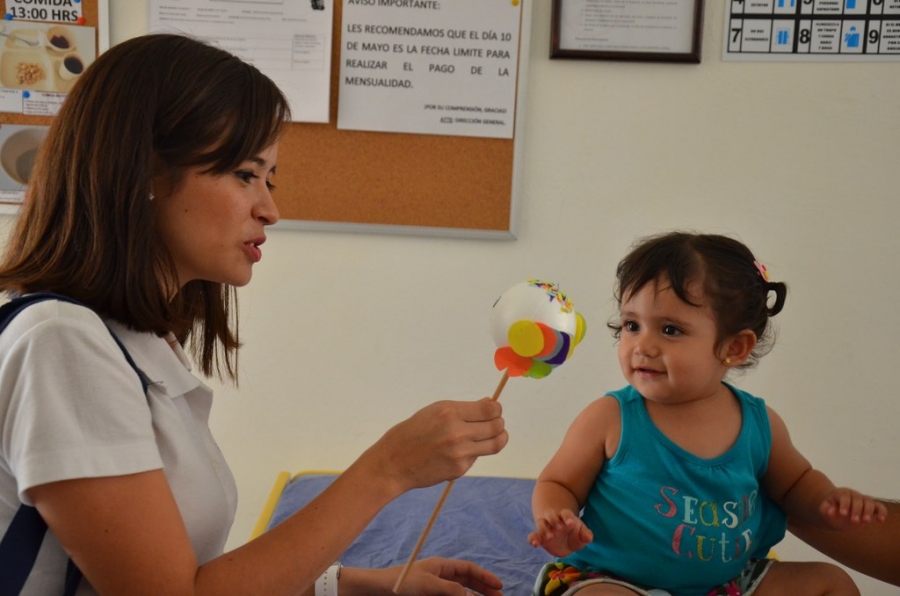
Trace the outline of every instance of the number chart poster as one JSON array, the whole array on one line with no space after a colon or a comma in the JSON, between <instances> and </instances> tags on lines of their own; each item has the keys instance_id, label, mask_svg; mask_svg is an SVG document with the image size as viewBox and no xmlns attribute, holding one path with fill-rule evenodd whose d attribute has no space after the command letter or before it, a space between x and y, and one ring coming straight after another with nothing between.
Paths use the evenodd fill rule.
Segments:
<instances>
[{"instance_id":1,"label":"number chart poster","mask_svg":"<svg viewBox=\"0 0 900 596\"><path fill-rule=\"evenodd\" d=\"M859 61L900 60L900 0L726 0L728 4L725 26L724 60L797 60L820 61Z\"/></svg>"}]
</instances>

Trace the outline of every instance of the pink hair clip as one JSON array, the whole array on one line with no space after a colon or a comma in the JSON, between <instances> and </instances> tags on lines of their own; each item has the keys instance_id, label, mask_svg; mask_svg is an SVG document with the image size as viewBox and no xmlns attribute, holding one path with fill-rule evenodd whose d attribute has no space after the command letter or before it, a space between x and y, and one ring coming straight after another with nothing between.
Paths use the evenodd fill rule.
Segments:
<instances>
[{"instance_id":1,"label":"pink hair clip","mask_svg":"<svg viewBox=\"0 0 900 596\"><path fill-rule=\"evenodd\" d=\"M766 281L770 281L770 278L767 267L762 263L758 261L754 261L754 264L762 278Z\"/></svg>"}]
</instances>

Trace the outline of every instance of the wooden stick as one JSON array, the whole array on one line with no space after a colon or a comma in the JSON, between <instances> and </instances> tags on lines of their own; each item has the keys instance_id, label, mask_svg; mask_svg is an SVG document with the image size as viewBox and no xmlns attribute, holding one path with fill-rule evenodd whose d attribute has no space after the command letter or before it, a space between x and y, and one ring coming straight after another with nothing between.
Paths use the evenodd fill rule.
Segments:
<instances>
[{"instance_id":1,"label":"wooden stick","mask_svg":"<svg viewBox=\"0 0 900 596\"><path fill-rule=\"evenodd\" d=\"M420 536L411 555L400 574L393 589L393 594L399 594L399 590L402 583L418 555L431 528L451 489L456 480L450 480L447 484L424 530Z\"/></svg>"},{"instance_id":2,"label":"wooden stick","mask_svg":"<svg viewBox=\"0 0 900 596\"><path fill-rule=\"evenodd\" d=\"M494 393L491 398L492 401L498 401L501 394L509 378L508 371L505 370L497 387Z\"/></svg>"},{"instance_id":3,"label":"wooden stick","mask_svg":"<svg viewBox=\"0 0 900 596\"><path fill-rule=\"evenodd\" d=\"M398 594L401 585L418 555L430 531L456 480L451 480L447 484L426 525L416 544L410 557L401 572L393 588L393 593ZM491 399L493 401L497 401L508 379L508 372L504 371L503 375Z\"/></svg>"}]
</instances>

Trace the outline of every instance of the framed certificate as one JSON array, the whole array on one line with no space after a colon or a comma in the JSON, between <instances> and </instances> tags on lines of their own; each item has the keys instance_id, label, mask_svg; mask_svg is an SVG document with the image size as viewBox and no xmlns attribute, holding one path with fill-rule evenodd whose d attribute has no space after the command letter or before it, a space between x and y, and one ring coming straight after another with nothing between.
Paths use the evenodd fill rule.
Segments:
<instances>
[{"instance_id":1,"label":"framed certificate","mask_svg":"<svg viewBox=\"0 0 900 596\"><path fill-rule=\"evenodd\" d=\"M552 0L551 35L551 58L599 59L604 60L634 60L699 63L701 59L703 0Z\"/></svg>"}]
</instances>

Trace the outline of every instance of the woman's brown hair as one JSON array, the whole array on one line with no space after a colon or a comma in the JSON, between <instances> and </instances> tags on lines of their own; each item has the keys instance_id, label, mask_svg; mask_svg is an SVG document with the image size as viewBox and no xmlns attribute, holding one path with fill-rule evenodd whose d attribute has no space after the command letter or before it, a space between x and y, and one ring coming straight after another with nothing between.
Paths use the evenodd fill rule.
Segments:
<instances>
[{"instance_id":1,"label":"woman's brown hair","mask_svg":"<svg viewBox=\"0 0 900 596\"><path fill-rule=\"evenodd\" d=\"M257 69L229 53L198 40L174 34L153 34L127 40L108 49L85 71L67 97L41 145L25 199L0 266L0 290L16 295L44 290L63 294L82 302L100 314L140 331L162 335L172 330L182 344L188 341L203 373L236 380L239 342L235 288L203 280L187 282L173 298L170 289L178 287L174 261L157 233L155 208L150 200L154 176L163 176L176 184L187 167L199 167L212 174L224 174L277 141L289 117L289 103L274 83Z\"/></svg>"}]
</instances>

